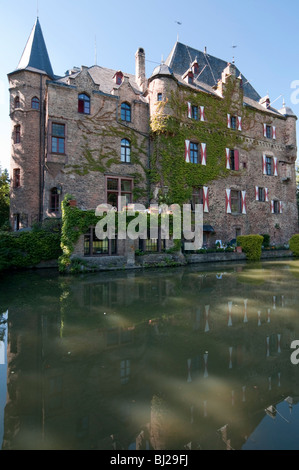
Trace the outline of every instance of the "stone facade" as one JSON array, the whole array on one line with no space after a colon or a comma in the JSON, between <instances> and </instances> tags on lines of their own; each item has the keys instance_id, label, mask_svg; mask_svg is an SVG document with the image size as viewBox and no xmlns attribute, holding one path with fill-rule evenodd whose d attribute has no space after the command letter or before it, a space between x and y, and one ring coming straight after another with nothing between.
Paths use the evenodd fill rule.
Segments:
<instances>
[{"instance_id":1,"label":"stone facade","mask_svg":"<svg viewBox=\"0 0 299 470\"><path fill-rule=\"evenodd\" d=\"M157 67L148 80L145 74L145 51L140 47L135 54L135 75L98 66L74 68L61 77L53 76L49 62L37 64L27 50L29 61L25 64L23 56L18 68L8 76L10 87L10 114L12 125L11 186L11 221L14 229L29 227L36 221L61 217L60 203L65 194L71 194L77 202L77 206L83 210L95 209L99 204L108 202L114 205L116 195L125 195L127 203L141 203L145 205L161 202L161 191L172 182L166 182L162 170L152 182L148 176L153 164L153 152L157 154L162 167L163 154L159 144L160 132L151 127L153 120L172 118L180 122L180 128L190 129L189 143L193 141L192 129L200 130L203 125L205 132L216 139L223 135L223 150L219 156L223 170L221 177L198 182L195 189L201 189L205 225L210 227L210 231L204 232L204 244L211 245L217 240L228 242L239 234L268 233L272 243L280 244L288 242L289 238L298 231L295 167L297 153L296 142L296 117L286 105L279 111L272 107L267 96L263 100L234 66L202 53L188 49L189 58L177 55L188 47L177 43L166 62ZM225 101L229 104L226 113L220 112L212 119L209 113L210 103L222 105ZM171 97L175 94L185 101L186 109L178 113L171 105ZM235 134L234 164L229 160L225 140ZM196 116L191 116L192 95L197 101L202 95L205 103L204 109L198 107ZM206 76L208 68L200 63L209 58L215 82L211 84ZM195 164L190 161L190 153L182 151L178 157L186 166ZM37 21L32 33L36 41L42 43L40 26ZM204 166L203 172L211 164L207 145ZM187 178L182 185L195 187ZM38 98L39 106L33 105L32 98ZM120 256L124 256L126 251L122 246ZM21 133L16 137L16 126ZM85 245L83 237L79 245ZM42 52L47 55L44 44ZM188 66L182 65L188 59Z\"/></svg>"}]
</instances>

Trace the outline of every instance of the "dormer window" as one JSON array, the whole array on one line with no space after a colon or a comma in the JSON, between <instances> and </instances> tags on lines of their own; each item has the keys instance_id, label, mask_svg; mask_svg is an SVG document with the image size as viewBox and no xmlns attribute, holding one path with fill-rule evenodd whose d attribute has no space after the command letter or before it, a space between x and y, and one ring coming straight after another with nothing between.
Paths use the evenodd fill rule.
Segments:
<instances>
[{"instance_id":1,"label":"dormer window","mask_svg":"<svg viewBox=\"0 0 299 470\"><path fill-rule=\"evenodd\" d=\"M189 84L193 84L194 79L194 75L193 72L189 71L191 72L188 72L187 77L186 76L187 81Z\"/></svg>"},{"instance_id":2,"label":"dormer window","mask_svg":"<svg viewBox=\"0 0 299 470\"><path fill-rule=\"evenodd\" d=\"M123 80L123 73L121 71L117 71L119 72L116 72L114 76L115 82L117 85L121 85L121 84Z\"/></svg>"},{"instance_id":3,"label":"dormer window","mask_svg":"<svg viewBox=\"0 0 299 470\"><path fill-rule=\"evenodd\" d=\"M90 114L90 99L88 95L84 93L78 95L78 112L84 114Z\"/></svg>"},{"instance_id":4,"label":"dormer window","mask_svg":"<svg viewBox=\"0 0 299 470\"><path fill-rule=\"evenodd\" d=\"M194 62L192 66L192 70L194 75L197 75L199 72L199 66L197 62Z\"/></svg>"}]
</instances>

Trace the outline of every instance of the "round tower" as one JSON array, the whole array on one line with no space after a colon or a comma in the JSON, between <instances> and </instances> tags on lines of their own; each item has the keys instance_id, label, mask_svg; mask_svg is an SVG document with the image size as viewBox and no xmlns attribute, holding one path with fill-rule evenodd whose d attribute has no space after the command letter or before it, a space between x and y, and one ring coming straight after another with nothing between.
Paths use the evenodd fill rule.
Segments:
<instances>
[{"instance_id":1,"label":"round tower","mask_svg":"<svg viewBox=\"0 0 299 470\"><path fill-rule=\"evenodd\" d=\"M45 114L46 80L53 78L53 73L38 18L37 19L16 70L8 74L10 98L11 138L11 148L10 171L11 182L10 201L11 225L14 230L30 227L34 223L42 220L42 206L45 134Z\"/></svg>"}]
</instances>

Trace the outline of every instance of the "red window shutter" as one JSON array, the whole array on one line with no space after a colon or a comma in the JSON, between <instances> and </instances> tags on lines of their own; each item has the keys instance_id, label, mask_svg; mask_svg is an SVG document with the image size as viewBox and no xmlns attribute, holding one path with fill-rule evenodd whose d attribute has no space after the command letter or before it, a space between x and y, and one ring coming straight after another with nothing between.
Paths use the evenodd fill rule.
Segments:
<instances>
[{"instance_id":1,"label":"red window shutter","mask_svg":"<svg viewBox=\"0 0 299 470\"><path fill-rule=\"evenodd\" d=\"M226 213L231 213L231 191L230 189L226 189Z\"/></svg>"},{"instance_id":2,"label":"red window shutter","mask_svg":"<svg viewBox=\"0 0 299 470\"><path fill-rule=\"evenodd\" d=\"M190 140L185 140L185 161L188 163L190 163Z\"/></svg>"},{"instance_id":3,"label":"red window shutter","mask_svg":"<svg viewBox=\"0 0 299 470\"><path fill-rule=\"evenodd\" d=\"M206 145L205 143L201 143L201 163L202 165L206 165Z\"/></svg>"},{"instance_id":4,"label":"red window shutter","mask_svg":"<svg viewBox=\"0 0 299 470\"><path fill-rule=\"evenodd\" d=\"M278 176L278 170L277 161L277 157L273 157L274 171L274 176Z\"/></svg>"},{"instance_id":5,"label":"red window shutter","mask_svg":"<svg viewBox=\"0 0 299 470\"><path fill-rule=\"evenodd\" d=\"M265 201L268 202L269 202L269 196L268 198L269 195L268 188L264 188L265 196Z\"/></svg>"},{"instance_id":6,"label":"red window shutter","mask_svg":"<svg viewBox=\"0 0 299 470\"><path fill-rule=\"evenodd\" d=\"M271 213L274 213L274 200L271 200Z\"/></svg>"},{"instance_id":7,"label":"red window shutter","mask_svg":"<svg viewBox=\"0 0 299 470\"><path fill-rule=\"evenodd\" d=\"M272 135L273 139L276 139L276 128L274 125L272 128Z\"/></svg>"},{"instance_id":8,"label":"red window shutter","mask_svg":"<svg viewBox=\"0 0 299 470\"><path fill-rule=\"evenodd\" d=\"M263 133L264 137L268 137L267 136L266 130L267 126L264 122L263 127Z\"/></svg>"},{"instance_id":9,"label":"red window shutter","mask_svg":"<svg viewBox=\"0 0 299 470\"><path fill-rule=\"evenodd\" d=\"M279 213L282 213L282 201L279 201Z\"/></svg>"},{"instance_id":10,"label":"red window shutter","mask_svg":"<svg viewBox=\"0 0 299 470\"><path fill-rule=\"evenodd\" d=\"M200 119L201 121L205 121L204 106L200 106Z\"/></svg>"},{"instance_id":11,"label":"red window shutter","mask_svg":"<svg viewBox=\"0 0 299 470\"><path fill-rule=\"evenodd\" d=\"M209 212L209 198L208 187L203 186L203 211L205 212Z\"/></svg>"},{"instance_id":12,"label":"red window shutter","mask_svg":"<svg viewBox=\"0 0 299 470\"><path fill-rule=\"evenodd\" d=\"M262 169L263 167L263 174L266 175L266 156L267 155L263 154L263 161L262 159L263 164Z\"/></svg>"},{"instance_id":13,"label":"red window shutter","mask_svg":"<svg viewBox=\"0 0 299 470\"><path fill-rule=\"evenodd\" d=\"M242 131L242 120L241 116L238 116L237 119L237 129L240 131Z\"/></svg>"},{"instance_id":14,"label":"red window shutter","mask_svg":"<svg viewBox=\"0 0 299 470\"><path fill-rule=\"evenodd\" d=\"M246 214L246 191L242 191L241 194L242 214Z\"/></svg>"},{"instance_id":15,"label":"red window shutter","mask_svg":"<svg viewBox=\"0 0 299 470\"><path fill-rule=\"evenodd\" d=\"M187 103L188 107L188 118L191 118L192 116L192 107L190 102Z\"/></svg>"},{"instance_id":16,"label":"red window shutter","mask_svg":"<svg viewBox=\"0 0 299 470\"><path fill-rule=\"evenodd\" d=\"M255 200L258 201L259 201L259 190L258 186L255 186Z\"/></svg>"},{"instance_id":17,"label":"red window shutter","mask_svg":"<svg viewBox=\"0 0 299 470\"><path fill-rule=\"evenodd\" d=\"M228 148L226 148L226 169L230 169L230 149Z\"/></svg>"},{"instance_id":18,"label":"red window shutter","mask_svg":"<svg viewBox=\"0 0 299 470\"><path fill-rule=\"evenodd\" d=\"M239 152L238 150L234 150L234 162L235 170L239 170Z\"/></svg>"},{"instance_id":19,"label":"red window shutter","mask_svg":"<svg viewBox=\"0 0 299 470\"><path fill-rule=\"evenodd\" d=\"M227 114L227 127L230 128L231 128L231 125L230 114Z\"/></svg>"}]
</instances>

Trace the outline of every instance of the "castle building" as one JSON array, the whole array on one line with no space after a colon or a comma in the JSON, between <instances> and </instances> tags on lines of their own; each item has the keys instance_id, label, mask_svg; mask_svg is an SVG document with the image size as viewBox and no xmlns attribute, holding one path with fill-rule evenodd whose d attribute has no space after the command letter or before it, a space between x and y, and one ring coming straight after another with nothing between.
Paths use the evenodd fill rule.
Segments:
<instances>
[{"instance_id":1,"label":"castle building","mask_svg":"<svg viewBox=\"0 0 299 470\"><path fill-rule=\"evenodd\" d=\"M10 97L10 116L12 125L11 180L11 223L15 231L24 228L44 219L61 217L61 202L65 194L71 194L81 210L95 209L100 203L108 203L118 208L118 196L124 196L126 203L142 203L147 207L152 203L203 204L204 222L204 242L207 246L218 240L227 242L239 236L252 233L269 234L273 244L286 243L292 235L298 231L295 166L297 154L296 141L296 115L284 104L280 111L272 107L269 96L261 97L233 63L229 63L185 45L177 41L165 62L156 67L150 77L146 79L145 64L145 51L140 47L135 54L135 75L98 66L73 68L62 77L54 75L38 17L17 68L8 74Z\"/></svg>"}]
</instances>

